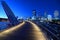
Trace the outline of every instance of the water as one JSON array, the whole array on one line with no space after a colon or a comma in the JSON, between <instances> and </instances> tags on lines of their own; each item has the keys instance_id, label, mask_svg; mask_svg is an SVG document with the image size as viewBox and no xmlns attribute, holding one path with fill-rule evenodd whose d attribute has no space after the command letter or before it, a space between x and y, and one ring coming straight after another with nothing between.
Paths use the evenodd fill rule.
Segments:
<instances>
[{"instance_id":1,"label":"water","mask_svg":"<svg viewBox=\"0 0 60 40\"><path fill-rule=\"evenodd\" d=\"M7 28L9 23L7 22L0 22L0 30L2 30Z\"/></svg>"}]
</instances>

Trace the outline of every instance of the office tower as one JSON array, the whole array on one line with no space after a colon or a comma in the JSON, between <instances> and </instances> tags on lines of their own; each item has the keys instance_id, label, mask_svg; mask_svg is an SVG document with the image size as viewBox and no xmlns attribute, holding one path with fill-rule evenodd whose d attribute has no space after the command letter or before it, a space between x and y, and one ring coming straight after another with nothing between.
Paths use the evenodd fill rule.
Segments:
<instances>
[{"instance_id":1,"label":"office tower","mask_svg":"<svg viewBox=\"0 0 60 40\"><path fill-rule=\"evenodd\" d=\"M12 25L17 25L18 24L18 20L17 19L12 11L6 3L5 1L1 1L2 6L8 18L8 19Z\"/></svg>"},{"instance_id":2,"label":"office tower","mask_svg":"<svg viewBox=\"0 0 60 40\"><path fill-rule=\"evenodd\" d=\"M45 12L44 15L44 20L47 20L47 12Z\"/></svg>"},{"instance_id":3,"label":"office tower","mask_svg":"<svg viewBox=\"0 0 60 40\"><path fill-rule=\"evenodd\" d=\"M54 19L57 19L55 20L59 19L59 12L60 11L56 10L54 12Z\"/></svg>"},{"instance_id":4,"label":"office tower","mask_svg":"<svg viewBox=\"0 0 60 40\"><path fill-rule=\"evenodd\" d=\"M45 12L44 15L45 19L47 16L47 12Z\"/></svg>"},{"instance_id":5,"label":"office tower","mask_svg":"<svg viewBox=\"0 0 60 40\"><path fill-rule=\"evenodd\" d=\"M52 21L52 15L48 15L47 17L48 21Z\"/></svg>"},{"instance_id":6,"label":"office tower","mask_svg":"<svg viewBox=\"0 0 60 40\"><path fill-rule=\"evenodd\" d=\"M33 14L32 19L36 20L36 10L33 10L32 13Z\"/></svg>"}]
</instances>

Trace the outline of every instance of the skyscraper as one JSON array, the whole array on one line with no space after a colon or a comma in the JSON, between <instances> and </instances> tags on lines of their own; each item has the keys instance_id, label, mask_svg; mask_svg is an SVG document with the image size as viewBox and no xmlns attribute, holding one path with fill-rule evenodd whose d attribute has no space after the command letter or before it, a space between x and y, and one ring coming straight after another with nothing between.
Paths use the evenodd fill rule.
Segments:
<instances>
[{"instance_id":1,"label":"skyscraper","mask_svg":"<svg viewBox=\"0 0 60 40\"><path fill-rule=\"evenodd\" d=\"M17 19L9 7L6 3L5 1L1 1L2 6L9 20L12 25L14 25L18 24L18 20Z\"/></svg>"},{"instance_id":2,"label":"skyscraper","mask_svg":"<svg viewBox=\"0 0 60 40\"><path fill-rule=\"evenodd\" d=\"M36 20L36 10L33 10L32 12L33 16L32 19Z\"/></svg>"},{"instance_id":3,"label":"skyscraper","mask_svg":"<svg viewBox=\"0 0 60 40\"><path fill-rule=\"evenodd\" d=\"M47 15L48 21L52 21L52 15L48 15L48 17Z\"/></svg>"},{"instance_id":4,"label":"skyscraper","mask_svg":"<svg viewBox=\"0 0 60 40\"><path fill-rule=\"evenodd\" d=\"M47 12L45 12L44 15L45 19L47 16Z\"/></svg>"},{"instance_id":5,"label":"skyscraper","mask_svg":"<svg viewBox=\"0 0 60 40\"><path fill-rule=\"evenodd\" d=\"M54 19L59 19L59 12L60 11L56 10L54 12Z\"/></svg>"}]
</instances>

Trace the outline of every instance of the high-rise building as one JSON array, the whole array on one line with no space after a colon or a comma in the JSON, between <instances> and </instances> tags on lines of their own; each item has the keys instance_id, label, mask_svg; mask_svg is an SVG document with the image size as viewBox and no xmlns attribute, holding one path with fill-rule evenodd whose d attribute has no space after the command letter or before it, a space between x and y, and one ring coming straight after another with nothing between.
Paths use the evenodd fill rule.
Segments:
<instances>
[{"instance_id":1,"label":"high-rise building","mask_svg":"<svg viewBox=\"0 0 60 40\"><path fill-rule=\"evenodd\" d=\"M32 14L33 12L33 16L36 16L36 10L33 10Z\"/></svg>"},{"instance_id":2,"label":"high-rise building","mask_svg":"<svg viewBox=\"0 0 60 40\"><path fill-rule=\"evenodd\" d=\"M36 10L33 10L32 13L33 14L32 19L36 20Z\"/></svg>"},{"instance_id":3,"label":"high-rise building","mask_svg":"<svg viewBox=\"0 0 60 40\"><path fill-rule=\"evenodd\" d=\"M48 21L52 21L52 15L48 15L47 17Z\"/></svg>"},{"instance_id":4,"label":"high-rise building","mask_svg":"<svg viewBox=\"0 0 60 40\"><path fill-rule=\"evenodd\" d=\"M8 19L12 25L17 25L18 24L18 20L17 19L12 11L6 3L5 1L1 1L2 6L8 18Z\"/></svg>"},{"instance_id":5,"label":"high-rise building","mask_svg":"<svg viewBox=\"0 0 60 40\"><path fill-rule=\"evenodd\" d=\"M47 20L47 12L45 12L44 15L44 20Z\"/></svg>"},{"instance_id":6,"label":"high-rise building","mask_svg":"<svg viewBox=\"0 0 60 40\"><path fill-rule=\"evenodd\" d=\"M59 12L60 11L56 10L54 12L54 19L59 19Z\"/></svg>"},{"instance_id":7,"label":"high-rise building","mask_svg":"<svg viewBox=\"0 0 60 40\"><path fill-rule=\"evenodd\" d=\"M44 15L45 19L47 16L47 12L45 12Z\"/></svg>"}]
</instances>

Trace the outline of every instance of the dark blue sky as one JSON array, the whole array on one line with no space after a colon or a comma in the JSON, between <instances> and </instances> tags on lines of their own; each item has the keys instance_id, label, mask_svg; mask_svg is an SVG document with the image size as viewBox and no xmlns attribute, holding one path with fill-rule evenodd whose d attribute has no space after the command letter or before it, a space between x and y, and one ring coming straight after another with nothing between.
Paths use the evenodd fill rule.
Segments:
<instances>
[{"instance_id":1,"label":"dark blue sky","mask_svg":"<svg viewBox=\"0 0 60 40\"><path fill-rule=\"evenodd\" d=\"M46 14L51 14L53 16L54 11L57 10L60 12L60 0L5 0L6 2L14 13L16 17L17 15L19 18L22 17L24 18L32 16L32 10L36 9L37 13L40 13L40 16L43 16L45 11L48 13ZM2 18L6 17L5 18L7 17L2 7L1 2L0 5L0 17L4 17Z\"/></svg>"}]
</instances>

